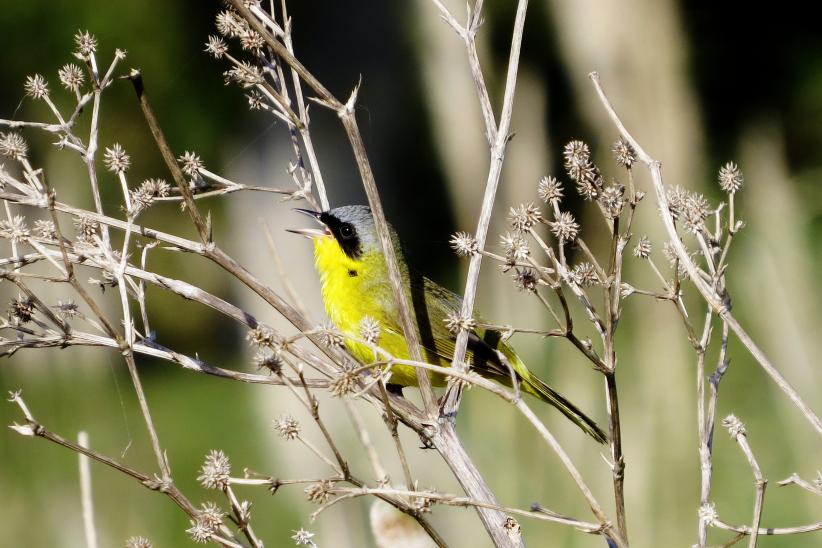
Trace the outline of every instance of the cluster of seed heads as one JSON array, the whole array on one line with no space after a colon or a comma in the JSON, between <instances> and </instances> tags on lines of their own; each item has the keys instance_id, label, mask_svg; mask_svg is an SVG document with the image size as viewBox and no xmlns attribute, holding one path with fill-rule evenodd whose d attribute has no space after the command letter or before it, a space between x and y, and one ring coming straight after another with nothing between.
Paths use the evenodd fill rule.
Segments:
<instances>
[{"instance_id":1,"label":"cluster of seed heads","mask_svg":"<svg viewBox=\"0 0 822 548\"><path fill-rule=\"evenodd\" d=\"M332 494L331 490L334 488L334 483L325 479L309 485L303 490L308 501L317 504L322 504L326 502L331 498Z\"/></svg>"},{"instance_id":2,"label":"cluster of seed heads","mask_svg":"<svg viewBox=\"0 0 822 548\"><path fill-rule=\"evenodd\" d=\"M300 433L300 425L296 418L290 415L282 415L273 421L274 427L276 429L280 436L289 441L299 438Z\"/></svg>"},{"instance_id":3,"label":"cluster of seed heads","mask_svg":"<svg viewBox=\"0 0 822 548\"><path fill-rule=\"evenodd\" d=\"M170 194L171 188L169 184L164 179L156 179L152 178L144 181L138 189L131 191L130 195L132 204L132 214L137 214L143 211L152 205L157 199L166 197Z\"/></svg>"}]
</instances>

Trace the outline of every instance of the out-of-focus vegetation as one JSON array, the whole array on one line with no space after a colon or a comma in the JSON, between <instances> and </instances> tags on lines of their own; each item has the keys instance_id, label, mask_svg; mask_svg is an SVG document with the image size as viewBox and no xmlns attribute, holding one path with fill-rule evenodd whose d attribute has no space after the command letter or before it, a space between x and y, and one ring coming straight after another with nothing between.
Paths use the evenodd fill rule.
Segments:
<instances>
[{"instance_id":1,"label":"out-of-focus vegetation","mask_svg":"<svg viewBox=\"0 0 822 548\"><path fill-rule=\"evenodd\" d=\"M706 3L639 0L624 2L546 0L531 3L510 147L498 201L496 231L502 230L507 206L536 199L536 180L547 173L562 174L559 148L572 137L588 140L604 166L615 135L585 77L598 69L635 135L666 168L666 180L720 198L715 172L724 161L737 160L747 176L738 211L748 224L736 243L730 275L735 312L815 410L821 412L822 300L817 297L822 242L822 38L812 19L792 9L754 11ZM473 229L484 185L487 154L462 44L426 0L410 2L292 2L297 55L340 97L362 79L358 115L389 219L397 228L415 267L459 292L464 270L446 245L452 231ZM286 186L290 150L283 127L260 112L249 112L240 89L223 86L222 65L203 52L219 2L45 2L7 2L0 13L5 45L0 56L0 119L46 119L48 111L22 94L25 76L41 72L58 88L56 70L71 59L73 33L84 28L97 35L101 60L120 48L129 51L124 65L142 69L149 94L174 151L197 150L207 165L251 184ZM635 299L620 326L620 377L629 528L635 546L687 546L695 539L699 489L693 354L671 306ZM138 360L150 404L179 486L197 502L212 497L195 482L204 454L215 447L227 452L238 472L244 467L281 477L309 475L321 464L276 437L269 424L281 412L299 413L284 390L222 381L142 358ZM126 370L114 350L67 349L60 351L23 351L0 362L0 390L22 389L35 415L52 430L71 436L85 428L95 449L151 471L154 461ZM811 478L821 466L822 443L738 344L731 344L731 369L723 381L718 418L733 412L747 424L750 442L771 484L765 498L764 526L791 526L820 520L822 501L792 487L776 488L775 482L795 472ZM0 431L0 493L4 494L0 545L83 546L76 456L53 445ZM556 460L537 442L532 430L501 402L475 389L464 400L459 425L464 441L502 503L525 508L535 500L559 511L585 518L587 509ZM270 224L309 308L323 318L309 248L279 229L303 222L276 198L233 195L208 202L217 238L249 268L280 284L265 252L258 217ZM166 499L109 470L93 465L94 500L101 545L115 546L131 535L149 536L157 546L185 546L187 519ZM256 532L272 546L288 545L291 531L304 526L317 532L319 546L369 546L367 500L339 504L313 525L300 487L270 496L250 489ZM252 369L244 331L180 298L154 291L148 296L154 328L166 344L228 368ZM605 413L600 380L563 341L514 338L533 368L602 420ZM102 146L120 141L131 154L135 178L167 176L127 81L107 91L102 112ZM335 117L313 106L313 132L333 205L364 202L355 166ZM732 523L749 523L754 483L741 452L723 432L716 432L714 494L721 517ZM488 263L480 287L479 309L494 322L546 326L548 319ZM154 267L241 302L264 318L274 320L263 305L202 260L156 252ZM60 196L90 203L82 164L35 133L27 132L33 160L47 169ZM501 90L513 13L511 2L489 1L480 39L484 66ZM555 429L602 500L610 500L610 476L596 448L549 410L541 410L547 424ZM473 546L486 540L473 511L438 508L433 519L454 546ZM522 521L531 546L600 546L602 541L555 525ZM457 490L436 456L413 451L412 467L427 471L422 480L444 491ZM142 223L192 235L188 220L171 206L149 212ZM783 539L761 538L762 546L817 547L820 533ZM647 207L635 233L648 232L661 248L658 223ZM357 442L341 411L331 426L351 436L343 443L357 455ZM120 191L108 173L103 176L104 201L112 208ZM1 405L0 424L19 419L12 405ZM653 278L638 266L630 275L652 285ZM586 231L584 207L570 203ZM4 303L16 293L0 286ZM390 438L378 436L377 443L389 450ZM712 532L716 544L731 537Z\"/></svg>"}]
</instances>

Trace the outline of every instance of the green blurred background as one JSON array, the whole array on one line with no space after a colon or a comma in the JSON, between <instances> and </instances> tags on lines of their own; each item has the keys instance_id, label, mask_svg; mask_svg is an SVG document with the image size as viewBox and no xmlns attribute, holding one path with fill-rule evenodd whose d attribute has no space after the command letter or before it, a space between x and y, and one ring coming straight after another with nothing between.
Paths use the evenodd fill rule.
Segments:
<instances>
[{"instance_id":1,"label":"green blurred background","mask_svg":"<svg viewBox=\"0 0 822 548\"><path fill-rule=\"evenodd\" d=\"M734 247L729 275L736 314L815 411L822 412L819 276L822 222L822 34L798 2L758 11L749 4L659 1L536 0L531 2L508 154L492 234L504 231L507 206L536 199L536 183L542 174L562 175L559 150L571 138L586 139L609 175L619 175L607 153L616 135L596 99L586 75L596 69L631 131L665 167L666 182L702 191L718 202L715 171L727 160L739 161L746 178L738 210L748 224ZM466 265L452 255L446 243L454 229L473 231L488 167L481 121L462 45L428 1L369 2L291 2L296 50L303 62L341 98L362 78L358 116L389 219L397 226L415 267L460 292ZM210 168L247 184L287 186L290 149L283 126L261 112L249 112L240 90L222 85L225 65L202 52L220 5L216 2L34 1L4 3L0 15L6 44L0 57L0 118L47 120L48 111L22 94L26 75L44 73L59 106L70 108L72 98L58 90L57 69L72 60L73 33L86 28L98 37L100 64L106 65L116 47L129 51L122 68L141 67L152 102L175 151L196 150ZM619 329L620 374L629 528L635 546L689 546L695 539L699 493L694 359L672 307L632 298ZM306 418L285 391L207 378L165 363L138 360L149 401L179 486L196 502L216 499L195 482L205 452L218 447L230 455L237 476L246 467L282 478L317 476L324 465L275 436L269 421L285 411ZM70 437L87 429L93 447L141 469L153 472L153 457L122 359L113 351L75 348L61 351L22 351L0 363L0 390L21 389L34 414L51 429ZM811 479L822 466L820 439L738 344L731 344L732 367L722 384L718 418L734 412L747 424L750 442L770 482L762 525L791 526L820 520L822 502L802 490L774 484L794 472ZM1 545L84 546L76 456L56 446L0 431ZM524 507L535 501L586 520L590 513L556 458L505 404L477 390L467 395L458 425L466 445L503 504ZM309 247L280 230L304 222L274 197L234 195L210 202L217 241L275 288L283 287L266 250L258 219L269 224L300 293L317 320L323 318ZM187 519L170 501L101 466L91 466L100 546L119 546L130 535L145 535L158 546L187 546ZM254 502L252 524L269 546L288 546L293 529L315 530L320 546L370 546L367 499L339 504L313 523L300 488L284 488L273 497L255 488L241 491ZM160 343L228 368L253 370L243 330L194 304L150 289L150 312ZM602 382L565 342L518 338L514 340L534 369L605 423ZM101 145L121 142L132 156L131 180L166 175L127 83L116 83L103 97ZM335 117L313 107L313 134L333 206L364 201L352 156ZM733 523L750 522L754 484L742 454L721 430L715 440L714 496L721 518ZM149 266L219 294L288 329L250 293L198 258L156 251ZM551 324L536 304L487 263L482 279L478 305L492 322L545 327ZM489 0L478 44L495 104L500 102L515 3ZM83 165L71 152L56 153L48 137L28 132L33 164L44 168L62 200L89 205ZM540 409L611 514L610 476L598 449L550 410ZM452 546L487 545L473 511L438 508L432 517ZM560 526L522 520L529 546L603 546L603 541ZM361 476L374 480L340 403L323 400L321 408ZM411 449L421 486L454 492L458 488L436 455ZM143 223L191 236L191 224L171 205L152 208ZM584 236L598 246L602 233L593 212L570 196L565 204L583 220ZM379 417L362 407L394 478L401 477ZM663 240L650 202L634 232L650 234L658 250ZM820 546L818 534L760 540L761 546ZM105 207L115 213L120 190L107 172L102 176ZM629 261L629 281L640 287L655 287L644 266ZM20 419L15 407L0 405L1 424ZM69 296L65 288L43 288L52 301ZM317 430L304 419L307 436L321 444ZM459 1L448 3L461 20L465 9ZM713 532L710 540L719 545L731 536ZM100 297L116 311L116 295ZM701 319L702 309L694 299L690 309ZM419 441L409 434L405 445L416 449ZM0 286L4 302L15 293ZM643 173L638 185L650 189Z\"/></svg>"}]
</instances>

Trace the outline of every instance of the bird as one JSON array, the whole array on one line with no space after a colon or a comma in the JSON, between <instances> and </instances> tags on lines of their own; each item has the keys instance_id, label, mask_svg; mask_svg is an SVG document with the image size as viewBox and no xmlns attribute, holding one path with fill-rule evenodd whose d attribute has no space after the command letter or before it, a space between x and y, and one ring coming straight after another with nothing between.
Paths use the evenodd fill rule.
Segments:
<instances>
[{"instance_id":1,"label":"bird","mask_svg":"<svg viewBox=\"0 0 822 548\"><path fill-rule=\"evenodd\" d=\"M317 220L322 228L286 229L290 232L313 239L315 266L320 278L321 292L326 312L334 327L345 335L345 344L350 353L362 364L373 363L375 355L373 349L360 341L364 319L379 325L378 345L396 359L411 360L386 262L370 207L363 205L346 205L322 211L294 208L298 212ZM515 374L521 390L552 406L599 443L606 443L608 438L601 428L566 398L549 386L529 370L500 331L478 327L474 322L469 333L466 357L474 372L507 386L512 387L512 375L505 361L509 363ZM450 367L455 350L456 337L446 324L446 319L459 317L463 298L408 267L397 233L389 225L404 289L413 309L424 359L435 366ZM388 388L400 393L403 387L419 386L414 366L396 364L392 366ZM434 386L445 386L446 376L428 371Z\"/></svg>"}]
</instances>

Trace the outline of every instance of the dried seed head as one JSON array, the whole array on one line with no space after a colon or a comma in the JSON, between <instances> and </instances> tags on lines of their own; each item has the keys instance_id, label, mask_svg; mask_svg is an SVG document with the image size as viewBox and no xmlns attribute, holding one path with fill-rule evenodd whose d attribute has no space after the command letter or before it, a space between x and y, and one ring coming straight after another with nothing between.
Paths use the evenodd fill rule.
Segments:
<instances>
[{"instance_id":1,"label":"dried seed head","mask_svg":"<svg viewBox=\"0 0 822 548\"><path fill-rule=\"evenodd\" d=\"M139 536L132 536L127 539L125 543L125 548L152 548L152 544L147 538Z\"/></svg>"},{"instance_id":2,"label":"dried seed head","mask_svg":"<svg viewBox=\"0 0 822 548\"><path fill-rule=\"evenodd\" d=\"M73 300L69 299L65 301L59 299L58 302L53 308L56 309L59 316L66 320L76 317L79 313L79 307Z\"/></svg>"},{"instance_id":3,"label":"dried seed head","mask_svg":"<svg viewBox=\"0 0 822 548\"><path fill-rule=\"evenodd\" d=\"M681 215L685 228L691 232L698 233L704 230L704 222L711 212L710 205L705 197L701 194L696 193L692 193L687 196L681 212Z\"/></svg>"},{"instance_id":4,"label":"dried seed head","mask_svg":"<svg viewBox=\"0 0 822 548\"><path fill-rule=\"evenodd\" d=\"M733 162L729 162L720 169L718 178L720 186L723 190L731 194L735 193L740 189L743 184L743 176L737 165Z\"/></svg>"},{"instance_id":5,"label":"dried seed head","mask_svg":"<svg viewBox=\"0 0 822 548\"><path fill-rule=\"evenodd\" d=\"M228 47L224 40L218 36L212 35L209 37L204 51L210 54L216 59L220 59L228 52Z\"/></svg>"},{"instance_id":6,"label":"dried seed head","mask_svg":"<svg viewBox=\"0 0 822 548\"><path fill-rule=\"evenodd\" d=\"M245 26L237 14L232 10L227 10L219 13L216 17L216 21L215 25L218 32L224 36L230 38L234 38L240 36L245 30Z\"/></svg>"},{"instance_id":7,"label":"dried seed head","mask_svg":"<svg viewBox=\"0 0 822 548\"><path fill-rule=\"evenodd\" d=\"M587 144L579 140L573 140L566 144L564 148L563 153L566 169L573 165L586 164L590 161L590 149Z\"/></svg>"},{"instance_id":8,"label":"dried seed head","mask_svg":"<svg viewBox=\"0 0 822 548\"><path fill-rule=\"evenodd\" d=\"M78 65L72 63L68 63L58 70L58 76L61 83L67 90L76 92L81 88L84 82L84 74L82 70Z\"/></svg>"},{"instance_id":9,"label":"dried seed head","mask_svg":"<svg viewBox=\"0 0 822 548\"><path fill-rule=\"evenodd\" d=\"M41 238L45 240L56 240L57 236L56 229L53 221L49 220L36 220L34 224L34 229L37 234Z\"/></svg>"},{"instance_id":10,"label":"dried seed head","mask_svg":"<svg viewBox=\"0 0 822 548\"><path fill-rule=\"evenodd\" d=\"M30 236L30 232L27 226L25 216L17 215L8 220L4 220L0 221L0 236L11 240L16 243L23 241Z\"/></svg>"},{"instance_id":11,"label":"dried seed head","mask_svg":"<svg viewBox=\"0 0 822 548\"><path fill-rule=\"evenodd\" d=\"M359 374L353 369L344 371L338 376L332 380L329 386L330 393L334 396L339 397L343 397L353 393L358 389Z\"/></svg>"},{"instance_id":12,"label":"dried seed head","mask_svg":"<svg viewBox=\"0 0 822 548\"><path fill-rule=\"evenodd\" d=\"M599 201L607 215L612 219L619 217L623 210L625 205L624 193L626 189L621 185L613 185L603 190L599 198Z\"/></svg>"},{"instance_id":13,"label":"dried seed head","mask_svg":"<svg viewBox=\"0 0 822 548\"><path fill-rule=\"evenodd\" d=\"M104 158L104 163L111 172L118 173L123 173L130 167L130 157L119 143L115 143L112 147L105 149Z\"/></svg>"},{"instance_id":14,"label":"dried seed head","mask_svg":"<svg viewBox=\"0 0 822 548\"><path fill-rule=\"evenodd\" d=\"M519 290L533 293L537 291L538 280L535 272L531 269L521 269L517 268L515 272L514 277L515 284Z\"/></svg>"},{"instance_id":15,"label":"dried seed head","mask_svg":"<svg viewBox=\"0 0 822 548\"><path fill-rule=\"evenodd\" d=\"M87 58L97 51L97 39L87 31L78 31L74 37L75 43L77 47L77 51L75 55L80 58Z\"/></svg>"},{"instance_id":16,"label":"dried seed head","mask_svg":"<svg viewBox=\"0 0 822 548\"><path fill-rule=\"evenodd\" d=\"M679 277L684 278L688 275L685 265L679 260L674 247L670 241L663 244L662 253L666 258L672 268L676 265L677 267L677 273ZM689 257L694 257L693 252Z\"/></svg>"},{"instance_id":17,"label":"dried seed head","mask_svg":"<svg viewBox=\"0 0 822 548\"><path fill-rule=\"evenodd\" d=\"M255 355L253 359L255 366L259 369L266 369L276 375L280 375L284 364L281 353L280 351L270 351L260 349Z\"/></svg>"},{"instance_id":18,"label":"dried seed head","mask_svg":"<svg viewBox=\"0 0 822 548\"><path fill-rule=\"evenodd\" d=\"M26 158L28 148L26 142L20 134L16 132L9 132L0 134L0 154L7 156L19 161Z\"/></svg>"},{"instance_id":19,"label":"dried seed head","mask_svg":"<svg viewBox=\"0 0 822 548\"><path fill-rule=\"evenodd\" d=\"M538 185L538 196L546 203L557 204L563 199L563 188L560 182L553 176L548 176L541 179Z\"/></svg>"},{"instance_id":20,"label":"dried seed head","mask_svg":"<svg viewBox=\"0 0 822 548\"><path fill-rule=\"evenodd\" d=\"M334 347L341 348L344 346L345 338L330 322L325 322L321 327L319 335L322 344L329 347Z\"/></svg>"},{"instance_id":21,"label":"dried seed head","mask_svg":"<svg viewBox=\"0 0 822 548\"><path fill-rule=\"evenodd\" d=\"M72 220L77 231L77 236L80 241L84 242L93 243L96 236L98 235L99 223L87 217L78 217Z\"/></svg>"},{"instance_id":22,"label":"dried seed head","mask_svg":"<svg viewBox=\"0 0 822 548\"><path fill-rule=\"evenodd\" d=\"M208 523L198 518L197 520L190 520L191 527L185 530L186 532L195 543L202 544L208 543L214 533L214 528Z\"/></svg>"},{"instance_id":23,"label":"dried seed head","mask_svg":"<svg viewBox=\"0 0 822 548\"><path fill-rule=\"evenodd\" d=\"M228 487L231 469L230 462L227 456L221 450L211 450L207 456L201 468L201 474L197 479L206 489L218 489L223 490Z\"/></svg>"},{"instance_id":24,"label":"dried seed head","mask_svg":"<svg viewBox=\"0 0 822 548\"><path fill-rule=\"evenodd\" d=\"M293 440L299 437L300 433L300 428L298 420L290 415L282 415L273 421L274 427L278 432L280 436L289 441Z\"/></svg>"},{"instance_id":25,"label":"dried seed head","mask_svg":"<svg viewBox=\"0 0 822 548\"><path fill-rule=\"evenodd\" d=\"M530 254L530 251L526 240L521 235L517 234L506 233L505 235L501 236L500 244L504 251L508 263L512 266L518 262L525 261Z\"/></svg>"},{"instance_id":26,"label":"dried seed head","mask_svg":"<svg viewBox=\"0 0 822 548\"><path fill-rule=\"evenodd\" d=\"M217 504L209 501L201 504L201 509L197 519L208 525L214 530L215 530L223 524L223 519L227 514L221 510Z\"/></svg>"},{"instance_id":27,"label":"dried seed head","mask_svg":"<svg viewBox=\"0 0 822 548\"><path fill-rule=\"evenodd\" d=\"M541 217L541 211L532 203L527 204L522 204L515 208L513 206L509 212L509 219L514 230L518 232L526 232L540 221Z\"/></svg>"},{"instance_id":28,"label":"dried seed head","mask_svg":"<svg viewBox=\"0 0 822 548\"><path fill-rule=\"evenodd\" d=\"M628 141L621 137L614 144L612 148L612 152L617 163L626 168L630 169L637 158L636 152Z\"/></svg>"},{"instance_id":29,"label":"dried seed head","mask_svg":"<svg viewBox=\"0 0 822 548\"><path fill-rule=\"evenodd\" d=\"M458 311L453 311L448 314L444 320L444 322L447 328L451 333L457 335L461 330L472 331L476 328L476 319L470 318L462 317Z\"/></svg>"},{"instance_id":30,"label":"dried seed head","mask_svg":"<svg viewBox=\"0 0 822 548\"><path fill-rule=\"evenodd\" d=\"M371 344L377 345L381 332L381 327L379 322L375 319L367 315L364 315L359 323L359 332L362 339Z\"/></svg>"},{"instance_id":31,"label":"dried seed head","mask_svg":"<svg viewBox=\"0 0 822 548\"><path fill-rule=\"evenodd\" d=\"M726 428L730 436L735 439L739 436L743 436L746 435L746 429L744 425L741 420L736 417L736 416L732 414L725 417L722 421L722 426Z\"/></svg>"},{"instance_id":32,"label":"dried seed head","mask_svg":"<svg viewBox=\"0 0 822 548\"><path fill-rule=\"evenodd\" d=\"M330 499L332 494L330 490L334 488L334 483L329 480L321 480L320 482L309 485L304 490L307 500L316 504L322 504L326 502Z\"/></svg>"},{"instance_id":33,"label":"dried seed head","mask_svg":"<svg viewBox=\"0 0 822 548\"><path fill-rule=\"evenodd\" d=\"M599 284L600 281L597 275L595 267L590 262L583 262L574 267L571 273L573 280L579 285L583 287L588 287Z\"/></svg>"},{"instance_id":34,"label":"dried seed head","mask_svg":"<svg viewBox=\"0 0 822 548\"><path fill-rule=\"evenodd\" d=\"M49 91L47 83L44 77L38 73L33 76L27 76L24 88L26 94L34 99L41 99L49 94Z\"/></svg>"},{"instance_id":35,"label":"dried seed head","mask_svg":"<svg viewBox=\"0 0 822 548\"><path fill-rule=\"evenodd\" d=\"M312 533L304 529L300 529L295 531L291 538L294 540L296 545L299 546L303 545L308 546L316 547L316 545L312 539L314 537L314 533Z\"/></svg>"},{"instance_id":36,"label":"dried seed head","mask_svg":"<svg viewBox=\"0 0 822 548\"><path fill-rule=\"evenodd\" d=\"M276 347L276 336L274 332L266 326L259 325L254 329L249 331L246 336L247 340L254 346L261 347Z\"/></svg>"},{"instance_id":37,"label":"dried seed head","mask_svg":"<svg viewBox=\"0 0 822 548\"><path fill-rule=\"evenodd\" d=\"M200 169L204 168L204 164L199 156L195 152L186 151L183 155L178 158L178 162L182 164L182 170L191 177L198 177Z\"/></svg>"},{"instance_id":38,"label":"dried seed head","mask_svg":"<svg viewBox=\"0 0 822 548\"><path fill-rule=\"evenodd\" d=\"M672 189L669 189L667 193L668 205L671 215L676 221L684 212L689 193L683 188L678 185Z\"/></svg>"},{"instance_id":39,"label":"dried seed head","mask_svg":"<svg viewBox=\"0 0 822 548\"><path fill-rule=\"evenodd\" d=\"M230 70L224 72L226 86L231 83L236 83L245 88L253 87L263 82L263 78L259 68L245 61L242 61Z\"/></svg>"},{"instance_id":40,"label":"dried seed head","mask_svg":"<svg viewBox=\"0 0 822 548\"><path fill-rule=\"evenodd\" d=\"M133 213L138 213L152 205L157 198L167 197L171 189L170 185L162 179L155 179L153 178L144 180L139 189L131 192L131 197Z\"/></svg>"},{"instance_id":41,"label":"dried seed head","mask_svg":"<svg viewBox=\"0 0 822 548\"><path fill-rule=\"evenodd\" d=\"M251 90L246 96L249 106L249 110L259 110L265 108L265 100L263 96L259 92L255 90Z\"/></svg>"},{"instance_id":42,"label":"dried seed head","mask_svg":"<svg viewBox=\"0 0 822 548\"><path fill-rule=\"evenodd\" d=\"M649 238L645 234L640 239L633 251L633 255L640 258L647 259L650 255L652 251L652 244Z\"/></svg>"},{"instance_id":43,"label":"dried seed head","mask_svg":"<svg viewBox=\"0 0 822 548\"><path fill-rule=\"evenodd\" d=\"M555 237L562 242L572 241L576 239L579 231L579 226L570 212L561 212L557 220L549 223L550 228Z\"/></svg>"},{"instance_id":44,"label":"dried seed head","mask_svg":"<svg viewBox=\"0 0 822 548\"><path fill-rule=\"evenodd\" d=\"M474 237L465 232L458 232L451 236L450 244L452 248L458 256L467 256L472 255L478 252L478 243Z\"/></svg>"},{"instance_id":45,"label":"dried seed head","mask_svg":"<svg viewBox=\"0 0 822 548\"><path fill-rule=\"evenodd\" d=\"M11 300L8 315L10 321L17 325L24 325L32 320L36 310L34 300L30 297L18 295L16 298Z\"/></svg>"},{"instance_id":46,"label":"dried seed head","mask_svg":"<svg viewBox=\"0 0 822 548\"><path fill-rule=\"evenodd\" d=\"M253 52L255 54L260 55L265 45L265 41L262 36L255 31L247 28L240 36L240 42L242 49Z\"/></svg>"}]
</instances>

